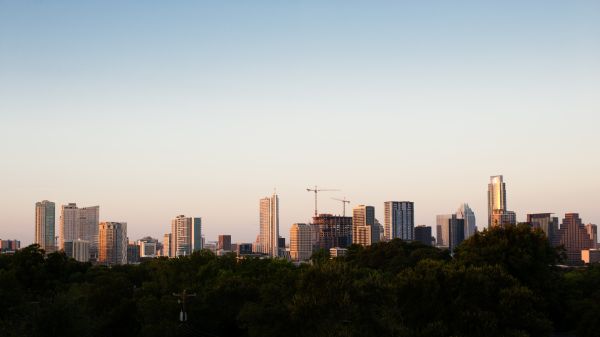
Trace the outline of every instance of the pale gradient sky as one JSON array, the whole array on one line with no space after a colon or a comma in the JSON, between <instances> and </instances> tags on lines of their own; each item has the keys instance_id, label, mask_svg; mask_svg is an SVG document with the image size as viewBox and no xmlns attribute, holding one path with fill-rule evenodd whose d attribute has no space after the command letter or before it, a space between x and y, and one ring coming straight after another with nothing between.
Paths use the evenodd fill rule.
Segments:
<instances>
[{"instance_id":1,"label":"pale gradient sky","mask_svg":"<svg viewBox=\"0 0 600 337\"><path fill-rule=\"evenodd\" d=\"M341 214L341 204L329 198L347 196L353 204L373 204L380 222L384 200L414 200L417 224L435 225L435 214L454 212L462 201L471 204L481 228L486 222L486 189L490 175L505 174L509 207L524 221L526 212L579 212L585 222L600 223L600 1L301 1L293 4L289 1L0 1L0 238L32 243L34 231L34 202L48 198L58 205L75 201L81 206L100 205L101 220L127 221L130 239L168 232L171 218L179 214L202 216L207 240L214 240L218 234L233 234L233 241L252 241L258 233L258 201L277 187L281 205L281 235L288 237L291 223L308 222L313 211L313 196L304 189L315 184L343 191L321 195L321 210Z\"/></svg>"}]
</instances>

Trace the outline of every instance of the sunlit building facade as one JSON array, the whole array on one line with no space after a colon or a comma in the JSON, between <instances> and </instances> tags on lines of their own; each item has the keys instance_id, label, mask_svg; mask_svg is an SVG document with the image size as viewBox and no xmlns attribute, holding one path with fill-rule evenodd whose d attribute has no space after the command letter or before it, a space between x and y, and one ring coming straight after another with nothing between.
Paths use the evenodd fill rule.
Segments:
<instances>
[{"instance_id":1,"label":"sunlit building facade","mask_svg":"<svg viewBox=\"0 0 600 337\"><path fill-rule=\"evenodd\" d=\"M353 210L353 243L359 245L368 246L379 241L379 228L375 228L375 210L373 206L358 205Z\"/></svg>"},{"instance_id":2,"label":"sunlit building facade","mask_svg":"<svg viewBox=\"0 0 600 337\"><path fill-rule=\"evenodd\" d=\"M127 222L103 222L99 224L98 239L98 263L108 265L112 265L127 264L127 250L128 246L127 235Z\"/></svg>"},{"instance_id":3,"label":"sunlit building facade","mask_svg":"<svg viewBox=\"0 0 600 337\"><path fill-rule=\"evenodd\" d=\"M498 175L490 177L490 182L488 185L488 227L494 226L494 212L497 211L496 214L503 214L499 211L507 211L506 198L506 187L502 175Z\"/></svg>"},{"instance_id":4,"label":"sunlit building facade","mask_svg":"<svg viewBox=\"0 0 600 337\"><path fill-rule=\"evenodd\" d=\"M191 255L194 251L198 251L202 249L201 222L201 217L187 217L184 215L179 215L171 221L170 252L169 256L173 257L186 256Z\"/></svg>"},{"instance_id":5,"label":"sunlit building facade","mask_svg":"<svg viewBox=\"0 0 600 337\"><path fill-rule=\"evenodd\" d=\"M56 251L55 224L55 203L47 200L35 203L35 243L39 245L41 249L44 249L46 253L51 253Z\"/></svg>"},{"instance_id":6,"label":"sunlit building facade","mask_svg":"<svg viewBox=\"0 0 600 337\"><path fill-rule=\"evenodd\" d=\"M559 243L565 247L567 258L567 263L576 265L582 263L581 256L581 250L591 249L595 246L580 218L578 213L566 213L558 233Z\"/></svg>"},{"instance_id":7,"label":"sunlit building facade","mask_svg":"<svg viewBox=\"0 0 600 337\"><path fill-rule=\"evenodd\" d=\"M470 236L474 235L477 231L477 227L475 214L472 210L467 203L462 203L459 207L456 213L457 219L464 219L464 239L468 239Z\"/></svg>"},{"instance_id":8,"label":"sunlit building facade","mask_svg":"<svg viewBox=\"0 0 600 337\"><path fill-rule=\"evenodd\" d=\"M311 226L307 224L297 223L291 226L290 231L290 256L293 261L302 261L309 260L312 254Z\"/></svg>"},{"instance_id":9,"label":"sunlit building facade","mask_svg":"<svg viewBox=\"0 0 600 337\"><path fill-rule=\"evenodd\" d=\"M70 203L67 205L62 205L59 226L59 238L60 236L59 245L60 249L64 249L64 243L68 241L82 240L90 242L90 257L93 261L97 258L98 254L99 206L95 206L79 208L75 203Z\"/></svg>"},{"instance_id":10,"label":"sunlit building facade","mask_svg":"<svg viewBox=\"0 0 600 337\"><path fill-rule=\"evenodd\" d=\"M278 195L274 193L271 197L262 198L259 205L260 211L259 217L260 225L260 231L258 244L259 252L274 257L279 257L279 200Z\"/></svg>"},{"instance_id":11,"label":"sunlit building facade","mask_svg":"<svg viewBox=\"0 0 600 337\"><path fill-rule=\"evenodd\" d=\"M388 201L384 203L384 238L389 241L395 238L399 238L406 241L410 241L414 239L413 235L414 233L414 203L407 201Z\"/></svg>"}]
</instances>

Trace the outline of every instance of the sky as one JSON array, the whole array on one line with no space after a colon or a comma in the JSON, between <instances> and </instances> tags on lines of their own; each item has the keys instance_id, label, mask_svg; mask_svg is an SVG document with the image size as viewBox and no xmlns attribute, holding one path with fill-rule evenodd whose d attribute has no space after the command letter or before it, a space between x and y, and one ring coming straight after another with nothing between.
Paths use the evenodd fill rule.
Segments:
<instances>
[{"instance_id":1,"label":"sky","mask_svg":"<svg viewBox=\"0 0 600 337\"><path fill-rule=\"evenodd\" d=\"M100 205L101 221L127 221L130 240L170 232L170 220L180 214L202 217L206 240L215 240L218 234L231 234L234 242L252 242L258 233L259 199L277 191L280 198L280 235L288 237L290 224L310 221L315 195L305 190L313 185L342 191L319 193L319 212L341 214L343 203L330 199L347 197L353 205L375 205L377 218L382 222L384 200L415 201L416 224L435 225L435 215L454 212L463 201L469 203L475 212L480 230L487 225L487 184L491 175L503 174L507 187L507 204L522 222L529 212L578 212L585 222L600 223L600 2L594 1L40 1L0 1L0 238L32 243L34 235L34 202L48 199L57 203L57 230L60 205L75 201L80 206Z\"/></svg>"}]
</instances>

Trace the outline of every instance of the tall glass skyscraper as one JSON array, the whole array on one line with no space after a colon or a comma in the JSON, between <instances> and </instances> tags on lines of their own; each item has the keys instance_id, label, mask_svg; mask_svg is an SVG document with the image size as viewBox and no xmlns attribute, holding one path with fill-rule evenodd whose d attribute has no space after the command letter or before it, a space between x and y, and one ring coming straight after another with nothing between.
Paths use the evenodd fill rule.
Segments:
<instances>
[{"instance_id":1,"label":"tall glass skyscraper","mask_svg":"<svg viewBox=\"0 0 600 337\"><path fill-rule=\"evenodd\" d=\"M414 203L407 201L388 201L384 203L384 236L387 241L391 240L395 238L399 238L406 241L414 240Z\"/></svg>"},{"instance_id":2,"label":"tall glass skyscraper","mask_svg":"<svg viewBox=\"0 0 600 337\"><path fill-rule=\"evenodd\" d=\"M47 200L36 203L35 212L36 212L35 233L35 243L37 244L48 253L56 252L55 239L55 203Z\"/></svg>"},{"instance_id":3,"label":"tall glass skyscraper","mask_svg":"<svg viewBox=\"0 0 600 337\"><path fill-rule=\"evenodd\" d=\"M260 200L260 218L259 251L272 257L279 257L279 202L278 195L274 193L271 197L265 197Z\"/></svg>"},{"instance_id":4,"label":"tall glass skyscraper","mask_svg":"<svg viewBox=\"0 0 600 337\"><path fill-rule=\"evenodd\" d=\"M466 239L473 235L477 232L476 219L474 213L467 203L462 203L464 204L460 205L456 213L457 219L464 219L464 239Z\"/></svg>"},{"instance_id":5,"label":"tall glass skyscraper","mask_svg":"<svg viewBox=\"0 0 600 337\"><path fill-rule=\"evenodd\" d=\"M507 211L506 200L506 189L505 184L503 181L503 177L504 176L500 175L490 177L490 182L488 185L488 227L491 227L493 223L493 219L494 211L498 211L495 213L502 213Z\"/></svg>"},{"instance_id":6,"label":"tall glass skyscraper","mask_svg":"<svg viewBox=\"0 0 600 337\"><path fill-rule=\"evenodd\" d=\"M65 242L71 242L77 240L84 240L90 242L90 256L93 260L97 258L98 240L99 212L99 206L85 207L79 209L75 203L70 203L67 205L62 205L61 209L61 213L59 226L60 248L64 250Z\"/></svg>"},{"instance_id":7,"label":"tall glass skyscraper","mask_svg":"<svg viewBox=\"0 0 600 337\"><path fill-rule=\"evenodd\" d=\"M185 217L185 215L178 215L171 223L170 252L169 256L174 257L191 255L192 252L202 250L201 224L201 217Z\"/></svg>"}]
</instances>

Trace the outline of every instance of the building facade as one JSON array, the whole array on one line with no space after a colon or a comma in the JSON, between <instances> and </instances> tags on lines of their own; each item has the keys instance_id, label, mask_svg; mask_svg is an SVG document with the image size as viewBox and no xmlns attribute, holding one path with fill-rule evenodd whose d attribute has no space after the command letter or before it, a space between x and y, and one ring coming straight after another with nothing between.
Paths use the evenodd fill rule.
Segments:
<instances>
[{"instance_id":1,"label":"building facade","mask_svg":"<svg viewBox=\"0 0 600 337\"><path fill-rule=\"evenodd\" d=\"M88 262L90 258L90 243L89 241L77 239L73 241L66 241L64 244L64 251L67 256L72 258L80 262Z\"/></svg>"},{"instance_id":2,"label":"building facade","mask_svg":"<svg viewBox=\"0 0 600 337\"><path fill-rule=\"evenodd\" d=\"M127 264L127 250L128 246L127 235L127 222L103 222L99 224L98 239L98 263L108 265L112 265Z\"/></svg>"},{"instance_id":3,"label":"building facade","mask_svg":"<svg viewBox=\"0 0 600 337\"><path fill-rule=\"evenodd\" d=\"M477 231L476 218L474 213L467 203L462 203L459 207L456 213L457 219L464 219L464 238L466 239L478 232Z\"/></svg>"},{"instance_id":4,"label":"building facade","mask_svg":"<svg viewBox=\"0 0 600 337\"><path fill-rule=\"evenodd\" d=\"M55 223L55 203L47 200L35 203L35 243L39 245L41 249L44 249L48 253L56 252Z\"/></svg>"},{"instance_id":5,"label":"building facade","mask_svg":"<svg viewBox=\"0 0 600 337\"><path fill-rule=\"evenodd\" d=\"M600 248L598 242L598 230L596 225L594 224L588 223L590 224L585 225L586 230L592 241L594 246L593 248Z\"/></svg>"},{"instance_id":6,"label":"building facade","mask_svg":"<svg viewBox=\"0 0 600 337\"><path fill-rule=\"evenodd\" d=\"M172 257L186 256L191 255L194 251L198 251L202 249L201 222L201 217L187 217L184 215L179 215L171 221L170 250L169 256Z\"/></svg>"},{"instance_id":7,"label":"building facade","mask_svg":"<svg viewBox=\"0 0 600 337\"><path fill-rule=\"evenodd\" d=\"M218 238L218 245L217 250L230 251L232 251L231 235L219 235Z\"/></svg>"},{"instance_id":8,"label":"building facade","mask_svg":"<svg viewBox=\"0 0 600 337\"><path fill-rule=\"evenodd\" d=\"M291 226L290 231L290 256L293 261L304 261L309 260L312 254L313 250L311 230L311 226L307 224L300 223L296 223Z\"/></svg>"},{"instance_id":9,"label":"building facade","mask_svg":"<svg viewBox=\"0 0 600 337\"><path fill-rule=\"evenodd\" d=\"M358 205L353 210L353 244L368 246L379 241L379 228L375 226L375 208L372 206Z\"/></svg>"},{"instance_id":10,"label":"building facade","mask_svg":"<svg viewBox=\"0 0 600 337\"><path fill-rule=\"evenodd\" d=\"M328 250L334 247L340 247L344 248L352 245L353 225L352 217L340 216L335 216L331 214L321 214L316 217L313 217L313 221L311 225L311 230L313 245L315 250L323 249Z\"/></svg>"},{"instance_id":11,"label":"building facade","mask_svg":"<svg viewBox=\"0 0 600 337\"><path fill-rule=\"evenodd\" d=\"M566 213L558 233L559 243L565 247L567 258L567 263L575 265L582 263L581 257L581 251L584 250L591 249L595 246L587 231L577 213Z\"/></svg>"},{"instance_id":12,"label":"building facade","mask_svg":"<svg viewBox=\"0 0 600 337\"><path fill-rule=\"evenodd\" d=\"M422 225L414 227L414 240L430 246L432 245L432 228L428 226Z\"/></svg>"},{"instance_id":13,"label":"building facade","mask_svg":"<svg viewBox=\"0 0 600 337\"><path fill-rule=\"evenodd\" d=\"M384 236L387 241L391 240L395 238L399 238L405 241L410 241L414 239L413 235L414 233L414 203L407 201L388 201L384 203Z\"/></svg>"},{"instance_id":14,"label":"building facade","mask_svg":"<svg viewBox=\"0 0 600 337\"><path fill-rule=\"evenodd\" d=\"M452 252L464 239L464 227L465 219L459 219L456 214L447 214L445 215L438 215L436 221L437 219L437 231L438 238L437 238L439 246L447 247Z\"/></svg>"},{"instance_id":15,"label":"building facade","mask_svg":"<svg viewBox=\"0 0 600 337\"><path fill-rule=\"evenodd\" d=\"M558 217L553 217L551 213L534 213L530 214L527 214L527 223L535 229L539 228L543 231L546 236L551 244L555 246L558 245L557 235L559 227L558 224Z\"/></svg>"},{"instance_id":16,"label":"building facade","mask_svg":"<svg viewBox=\"0 0 600 337\"><path fill-rule=\"evenodd\" d=\"M488 185L488 227L493 226L493 215L495 210L507 211L506 198L506 187L502 175L498 175L490 177L490 182Z\"/></svg>"},{"instance_id":17,"label":"building facade","mask_svg":"<svg viewBox=\"0 0 600 337\"><path fill-rule=\"evenodd\" d=\"M279 257L279 200L278 195L274 193L271 197L261 198L259 206L260 211L259 218L260 223L259 246L259 251L272 257Z\"/></svg>"},{"instance_id":18,"label":"building facade","mask_svg":"<svg viewBox=\"0 0 600 337\"><path fill-rule=\"evenodd\" d=\"M77 207L76 203L70 203L67 205L62 205L59 226L59 248L64 250L64 243L68 241L82 240L90 242L90 259L96 260L98 256L99 206L85 207L81 208Z\"/></svg>"}]
</instances>

